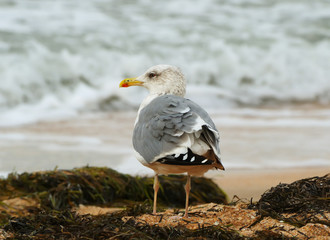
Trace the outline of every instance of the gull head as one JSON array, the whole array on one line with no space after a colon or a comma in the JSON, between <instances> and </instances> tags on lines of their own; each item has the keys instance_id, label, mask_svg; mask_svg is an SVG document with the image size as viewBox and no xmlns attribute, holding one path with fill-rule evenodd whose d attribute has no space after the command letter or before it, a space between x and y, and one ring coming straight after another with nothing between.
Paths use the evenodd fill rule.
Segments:
<instances>
[{"instance_id":1,"label":"gull head","mask_svg":"<svg viewBox=\"0 0 330 240\"><path fill-rule=\"evenodd\" d=\"M129 78L125 79L121 82L119 86L122 87L138 86L142 86L149 90L149 94L165 95L163 94L171 94L184 97L185 93L186 83L185 78L179 68L174 66L168 65L157 65L148 69L145 73L138 77L134 78Z\"/></svg>"}]
</instances>

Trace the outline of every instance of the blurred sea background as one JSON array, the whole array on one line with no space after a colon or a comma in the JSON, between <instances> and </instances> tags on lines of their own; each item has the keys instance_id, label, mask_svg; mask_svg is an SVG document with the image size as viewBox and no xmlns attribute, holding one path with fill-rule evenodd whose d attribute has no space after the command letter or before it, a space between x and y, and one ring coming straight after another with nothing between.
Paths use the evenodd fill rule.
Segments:
<instances>
[{"instance_id":1,"label":"blurred sea background","mask_svg":"<svg viewBox=\"0 0 330 240\"><path fill-rule=\"evenodd\" d=\"M221 133L223 161L227 168L256 168L330 166L330 1L280 0L186 0L159 2L147 0L128 1L96 0L92 1L56 0L0 0L0 174L5 175L11 171L27 171L78 167L86 164L111 167L129 173L145 173L134 158L130 139L136 111L140 103L147 93L145 89L139 88L119 89L118 84L123 78L138 76L151 66L158 64L169 64L179 66L188 80L187 98L194 100L210 112Z\"/></svg>"}]
</instances>

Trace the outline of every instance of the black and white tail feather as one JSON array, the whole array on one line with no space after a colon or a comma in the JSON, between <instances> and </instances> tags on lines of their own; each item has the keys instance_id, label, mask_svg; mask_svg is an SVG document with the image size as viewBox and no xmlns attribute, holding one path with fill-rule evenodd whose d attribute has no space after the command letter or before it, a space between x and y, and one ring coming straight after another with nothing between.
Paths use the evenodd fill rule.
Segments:
<instances>
[{"instance_id":1,"label":"black and white tail feather","mask_svg":"<svg viewBox=\"0 0 330 240\"><path fill-rule=\"evenodd\" d=\"M183 165L187 166L192 165L210 165L214 162L213 161L205 158L205 157L195 154L188 148L188 150L186 153L182 154L177 154L169 155L165 157L158 160L157 161L163 164L176 165Z\"/></svg>"}]
</instances>

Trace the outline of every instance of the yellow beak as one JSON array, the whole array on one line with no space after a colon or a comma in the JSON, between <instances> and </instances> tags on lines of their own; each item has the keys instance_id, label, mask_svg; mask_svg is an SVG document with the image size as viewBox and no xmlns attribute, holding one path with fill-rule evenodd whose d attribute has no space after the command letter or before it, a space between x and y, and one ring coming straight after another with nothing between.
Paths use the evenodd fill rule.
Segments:
<instances>
[{"instance_id":1,"label":"yellow beak","mask_svg":"<svg viewBox=\"0 0 330 240\"><path fill-rule=\"evenodd\" d=\"M119 85L119 87L123 87L138 86L143 86L143 82L136 80L138 78L127 78L123 80L122 80Z\"/></svg>"}]
</instances>

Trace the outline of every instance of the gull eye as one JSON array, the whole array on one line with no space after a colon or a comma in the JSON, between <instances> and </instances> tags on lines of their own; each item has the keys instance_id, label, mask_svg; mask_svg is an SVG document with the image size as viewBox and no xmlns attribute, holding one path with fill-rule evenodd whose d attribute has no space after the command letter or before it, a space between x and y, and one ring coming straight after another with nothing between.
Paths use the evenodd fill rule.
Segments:
<instances>
[{"instance_id":1,"label":"gull eye","mask_svg":"<svg viewBox=\"0 0 330 240\"><path fill-rule=\"evenodd\" d=\"M152 72L151 71L148 75L149 78L152 78L156 76L156 73Z\"/></svg>"}]
</instances>

